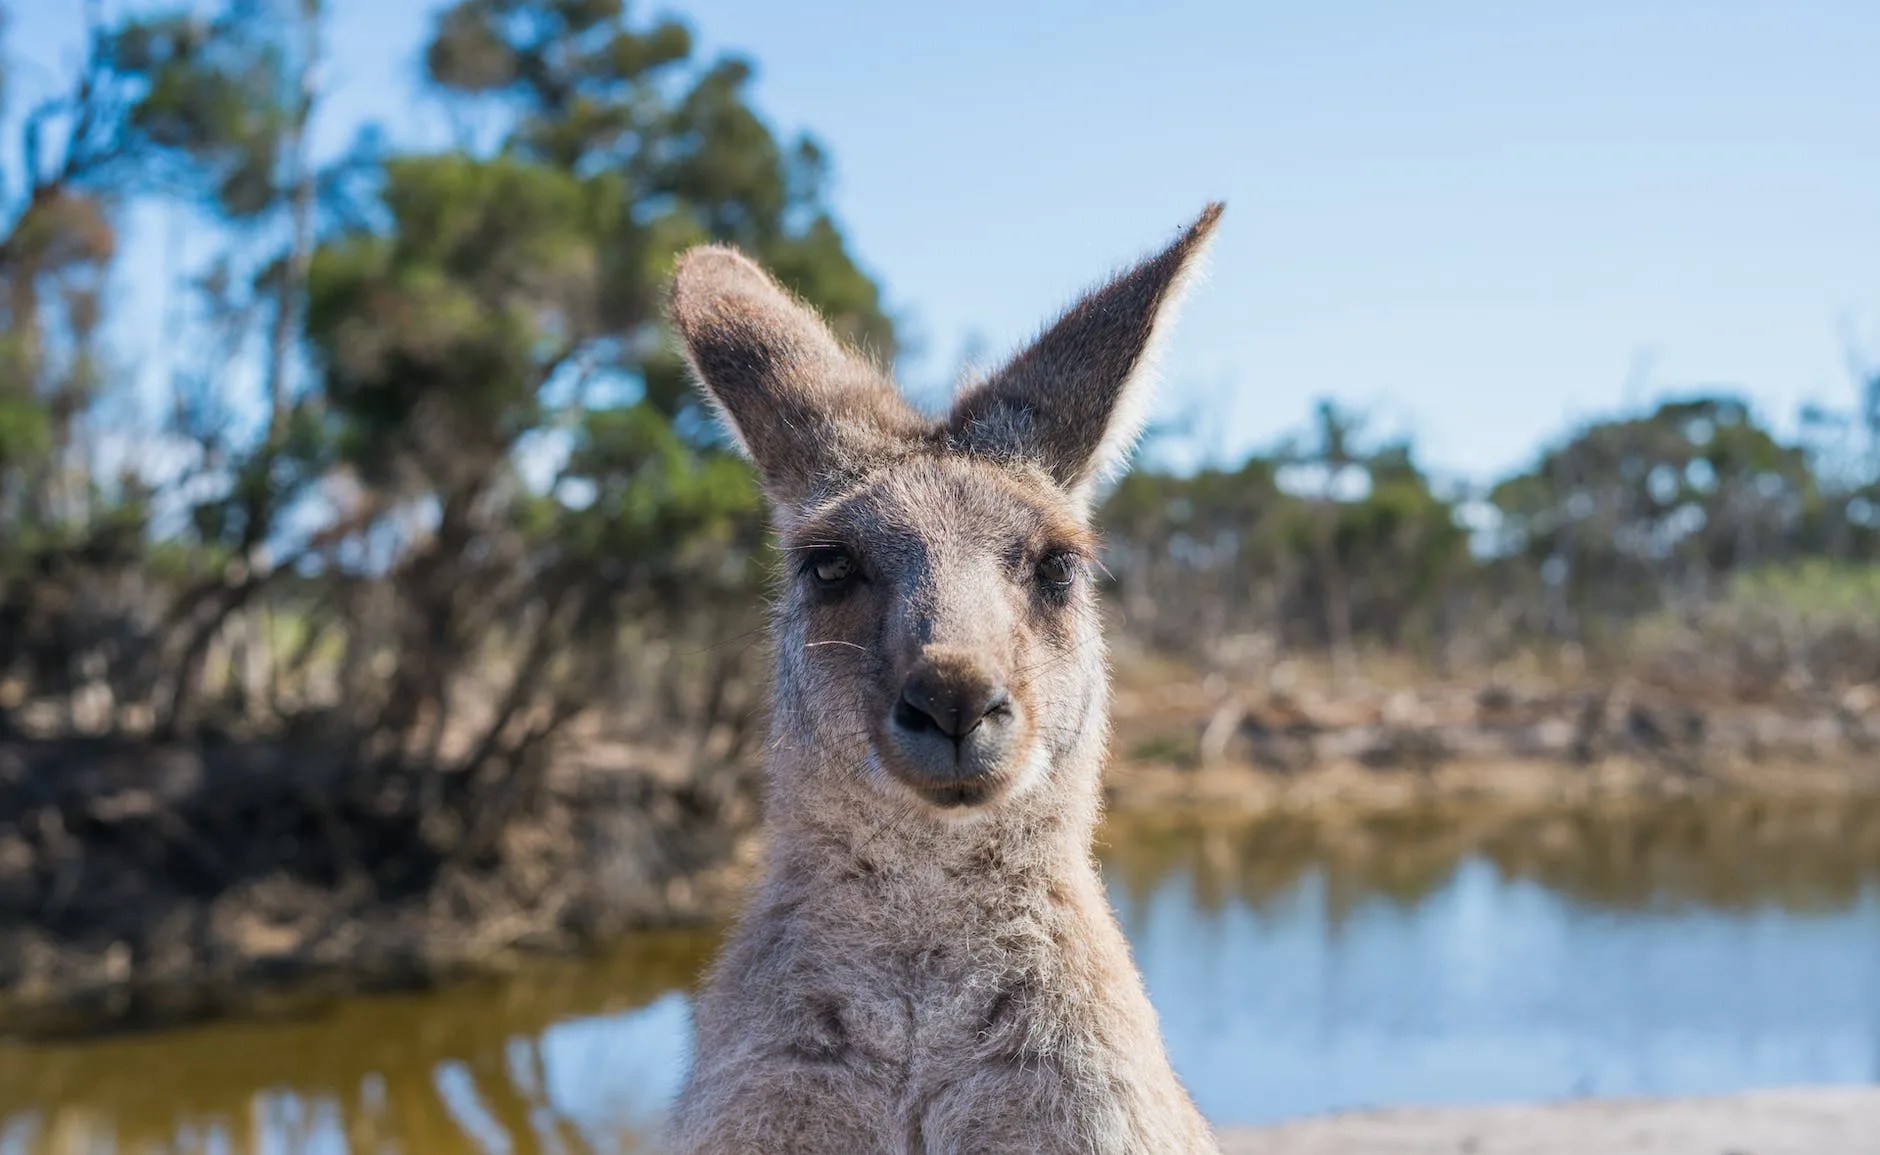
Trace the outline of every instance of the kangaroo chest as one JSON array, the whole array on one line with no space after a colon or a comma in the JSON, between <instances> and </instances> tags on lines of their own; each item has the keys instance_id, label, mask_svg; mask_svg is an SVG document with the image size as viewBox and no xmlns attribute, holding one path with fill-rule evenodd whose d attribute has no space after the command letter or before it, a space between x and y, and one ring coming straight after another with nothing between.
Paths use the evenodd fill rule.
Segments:
<instances>
[{"instance_id":1,"label":"kangaroo chest","mask_svg":"<svg viewBox=\"0 0 1880 1155\"><path fill-rule=\"evenodd\" d=\"M957 889L920 890L895 877L854 887L823 878L772 891L734 942L700 1012L703 1082L724 1097L712 1105L698 1098L694 1118L744 1119L768 1137L806 1127L819 1137L796 1146L770 1138L775 1150L1038 1154L1206 1149L1161 1134L1166 1124L1185 1134L1202 1126L1166 1067L1148 1006L1092 871L1089 879L1060 875L987 890L1010 900L961 901Z\"/></svg>"},{"instance_id":2,"label":"kangaroo chest","mask_svg":"<svg viewBox=\"0 0 1880 1155\"><path fill-rule=\"evenodd\" d=\"M1035 919L1022 917L962 919L931 910L930 918L883 943L872 920L814 920L791 936L778 993L796 1009L786 1020L800 1037L799 1050L846 1063L897 1084L916 1077L924 1064L943 1064L984 1053L1015 1017L1037 1010L1030 995L1057 963L1042 952L1044 937Z\"/></svg>"}]
</instances>

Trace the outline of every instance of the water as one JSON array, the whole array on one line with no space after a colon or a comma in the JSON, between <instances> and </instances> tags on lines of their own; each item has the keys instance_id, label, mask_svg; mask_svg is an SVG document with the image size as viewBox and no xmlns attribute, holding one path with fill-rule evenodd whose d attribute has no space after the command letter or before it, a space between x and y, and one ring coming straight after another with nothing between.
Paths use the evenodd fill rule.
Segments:
<instances>
[{"instance_id":1,"label":"water","mask_svg":"<svg viewBox=\"0 0 1880 1155\"><path fill-rule=\"evenodd\" d=\"M1738 801L1624 812L1579 811L1524 818L1452 810L1384 821L1132 822L1104 832L1110 889L1160 1012L1174 1062L1205 1112L1220 1124L1262 1123L1352 1107L1615 1095L1701 1094L1780 1085L1880 1082L1880 807L1771 807ZM684 1070L688 983L712 948L701 935L637 939L594 961L543 963L513 977L430 995L347 999L294 1017L70 1044L0 1046L0 1155L152 1151L254 1154L639 1151Z\"/></svg>"}]
</instances>

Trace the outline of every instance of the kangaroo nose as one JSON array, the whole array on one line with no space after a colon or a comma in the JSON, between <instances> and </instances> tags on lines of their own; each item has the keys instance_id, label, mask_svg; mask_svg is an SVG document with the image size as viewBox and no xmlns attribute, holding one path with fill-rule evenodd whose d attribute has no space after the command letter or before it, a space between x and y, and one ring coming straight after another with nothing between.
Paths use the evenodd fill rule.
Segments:
<instances>
[{"instance_id":1,"label":"kangaroo nose","mask_svg":"<svg viewBox=\"0 0 1880 1155\"><path fill-rule=\"evenodd\" d=\"M917 669L905 682L893 715L896 725L911 732L934 730L958 743L988 718L1010 710L1010 697L1001 680L982 671L962 671L929 664Z\"/></svg>"}]
</instances>

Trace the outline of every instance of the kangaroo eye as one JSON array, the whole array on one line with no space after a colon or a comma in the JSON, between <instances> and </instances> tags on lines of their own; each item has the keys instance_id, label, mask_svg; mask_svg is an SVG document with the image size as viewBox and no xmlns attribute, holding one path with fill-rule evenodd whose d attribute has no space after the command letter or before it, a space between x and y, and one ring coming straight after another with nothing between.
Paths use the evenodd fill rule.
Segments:
<instances>
[{"instance_id":1,"label":"kangaroo eye","mask_svg":"<svg viewBox=\"0 0 1880 1155\"><path fill-rule=\"evenodd\" d=\"M855 561L847 551L839 549L827 549L813 554L807 561L806 568L815 581L821 586L828 589L839 588L849 583L855 572Z\"/></svg>"},{"instance_id":2,"label":"kangaroo eye","mask_svg":"<svg viewBox=\"0 0 1880 1155\"><path fill-rule=\"evenodd\" d=\"M1066 552L1055 551L1043 556L1036 565L1036 578L1038 583L1048 591L1063 592L1073 584L1080 564L1074 556Z\"/></svg>"}]
</instances>

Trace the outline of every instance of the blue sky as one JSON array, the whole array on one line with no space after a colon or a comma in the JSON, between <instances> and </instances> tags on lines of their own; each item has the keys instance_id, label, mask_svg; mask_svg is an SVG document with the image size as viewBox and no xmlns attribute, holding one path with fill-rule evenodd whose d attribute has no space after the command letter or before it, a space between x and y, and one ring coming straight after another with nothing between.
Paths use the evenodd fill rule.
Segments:
<instances>
[{"instance_id":1,"label":"blue sky","mask_svg":"<svg viewBox=\"0 0 1880 1155\"><path fill-rule=\"evenodd\" d=\"M1519 464L1572 420L1638 405L1664 392L1720 384L1740 389L1783 426L1803 401L1850 399L1849 339L1880 363L1880 12L1872 1L1511 4L1474 0L1315 4L1163 2L889 4L864 0L696 0L678 10L712 51L740 51L759 62L758 103L781 131L812 130L834 154L834 204L862 261L883 280L917 347L903 370L924 385L949 375L970 339L1007 351L1080 288L1165 238L1213 197L1229 202L1209 281L1196 292L1170 351L1160 415L1196 414L1208 451L1231 456L1299 425L1320 394L1372 409L1384 427L1416 432L1435 466L1477 476ZM417 81L430 0L332 0L323 141L334 148L370 119L411 145L446 139L448 119ZM17 0L8 58L44 65L76 54L75 3ZM160 310L144 301L124 339L132 348L161 331ZM128 265L149 264L157 242L137 236ZM144 300L149 279L132 276L123 291Z\"/></svg>"}]
</instances>

